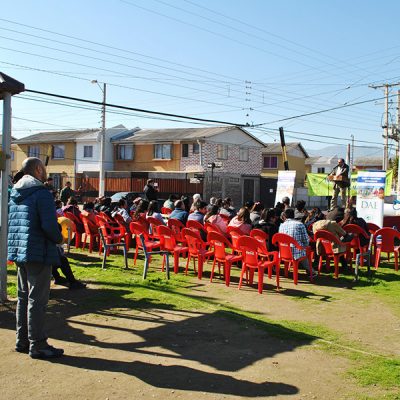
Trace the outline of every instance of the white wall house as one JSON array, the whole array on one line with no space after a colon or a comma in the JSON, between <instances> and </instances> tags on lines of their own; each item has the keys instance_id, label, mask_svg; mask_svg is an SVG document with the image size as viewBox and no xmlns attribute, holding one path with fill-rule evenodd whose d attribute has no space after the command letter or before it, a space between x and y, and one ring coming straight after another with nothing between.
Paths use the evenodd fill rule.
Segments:
<instances>
[{"instance_id":1,"label":"white wall house","mask_svg":"<svg viewBox=\"0 0 400 400\"><path fill-rule=\"evenodd\" d=\"M336 165L337 165L338 161L338 157L339 156L335 155L331 157L322 156L312 157L310 157L307 161L306 159L306 163L310 168L310 172L313 173L322 173L329 174Z\"/></svg>"},{"instance_id":2,"label":"white wall house","mask_svg":"<svg viewBox=\"0 0 400 400\"><path fill-rule=\"evenodd\" d=\"M76 139L76 172L80 173L92 171L100 171L100 152L101 130L91 132ZM112 171L114 168L114 148L111 142L111 138L118 137L126 133L131 135L133 131L127 129L124 125L120 125L105 130L105 152L104 163L106 171Z\"/></svg>"}]
</instances>

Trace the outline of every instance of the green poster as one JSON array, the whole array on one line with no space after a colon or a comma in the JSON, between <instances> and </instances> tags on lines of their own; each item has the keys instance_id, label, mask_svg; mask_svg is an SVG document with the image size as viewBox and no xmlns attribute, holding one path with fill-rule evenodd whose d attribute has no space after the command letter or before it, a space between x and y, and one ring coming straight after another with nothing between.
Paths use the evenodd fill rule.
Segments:
<instances>
[{"instance_id":1,"label":"green poster","mask_svg":"<svg viewBox=\"0 0 400 400\"><path fill-rule=\"evenodd\" d=\"M327 174L317 173L307 173L308 195L311 196L333 196L333 187L334 183L327 180ZM391 191L393 175L393 170L386 171L386 175L385 196L391 196ZM351 195L356 195L357 191L356 189L358 172L351 174Z\"/></svg>"}]
</instances>

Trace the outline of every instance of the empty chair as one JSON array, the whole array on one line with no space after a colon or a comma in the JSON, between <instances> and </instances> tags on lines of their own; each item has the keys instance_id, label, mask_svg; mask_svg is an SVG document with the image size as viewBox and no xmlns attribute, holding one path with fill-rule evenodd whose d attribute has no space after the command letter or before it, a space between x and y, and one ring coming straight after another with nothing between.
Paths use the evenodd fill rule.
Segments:
<instances>
[{"instance_id":1,"label":"empty chair","mask_svg":"<svg viewBox=\"0 0 400 400\"><path fill-rule=\"evenodd\" d=\"M146 254L145 249L149 253L160 247L160 241L154 241L149 239L148 229L146 224L138 222L130 222L130 229L131 233L135 235L136 246L135 250L134 259L134 264L135 266L139 250L141 250Z\"/></svg>"},{"instance_id":2,"label":"empty chair","mask_svg":"<svg viewBox=\"0 0 400 400\"><path fill-rule=\"evenodd\" d=\"M271 278L273 267L275 267L276 271L276 278L277 288L279 288L279 273L278 256L276 252L271 252L271 256L272 260L260 260L258 252L259 242L254 238L247 236L241 236L238 241L238 246L241 251L242 257L242 267L239 284L239 289L241 288L244 275L246 275L248 283L252 284L255 270L257 271L258 277L258 292L261 294L263 290L264 269L268 269L268 274Z\"/></svg>"},{"instance_id":3,"label":"empty chair","mask_svg":"<svg viewBox=\"0 0 400 400\"><path fill-rule=\"evenodd\" d=\"M157 228L158 237L160 238L160 246L161 250L168 252L174 256L174 273L178 273L179 269L179 255L186 255L188 251L188 247L182 246L177 245L176 239L174 234L172 230L166 226L160 224ZM163 265L164 267L164 260Z\"/></svg>"},{"instance_id":4,"label":"empty chair","mask_svg":"<svg viewBox=\"0 0 400 400\"><path fill-rule=\"evenodd\" d=\"M390 254L394 252L395 270L398 271L399 246L395 246L395 239L400 239L400 232L392 228L386 227L378 230L374 233L375 244L376 248L375 261L375 269L378 269L381 255L382 252L386 252L388 256L388 261L390 261ZM377 238L379 235L381 239L378 243Z\"/></svg>"},{"instance_id":5,"label":"empty chair","mask_svg":"<svg viewBox=\"0 0 400 400\"><path fill-rule=\"evenodd\" d=\"M212 267L210 279L211 283L214 275L215 265L217 263L219 269L221 263L224 268L224 274L226 286L229 286L230 283L231 267L233 263L241 261L242 256L233 254L226 251L228 249L232 249L232 245L226 237L222 233L214 231L209 231L207 240L210 244L213 250L214 254L214 261Z\"/></svg>"},{"instance_id":6,"label":"empty chair","mask_svg":"<svg viewBox=\"0 0 400 400\"><path fill-rule=\"evenodd\" d=\"M212 256L213 252L206 249L206 243L201 239L200 234L196 231L188 228L184 228L182 233L186 240L188 245L188 257L186 265L185 273L187 274L188 269L190 261L193 259L194 269L196 273L196 259L198 262L198 278L201 279L203 272L203 265L207 257Z\"/></svg>"}]
</instances>

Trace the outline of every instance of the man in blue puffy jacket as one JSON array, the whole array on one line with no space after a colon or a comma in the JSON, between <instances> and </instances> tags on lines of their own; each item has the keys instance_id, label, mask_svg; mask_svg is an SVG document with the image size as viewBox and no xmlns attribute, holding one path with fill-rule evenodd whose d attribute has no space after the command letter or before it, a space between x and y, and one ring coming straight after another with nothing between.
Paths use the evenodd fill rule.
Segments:
<instances>
[{"instance_id":1,"label":"man in blue puffy jacket","mask_svg":"<svg viewBox=\"0 0 400 400\"><path fill-rule=\"evenodd\" d=\"M52 265L59 265L60 261L56 245L62 242L62 237L57 223L54 199L43 183L47 177L46 170L41 160L37 158L31 157L24 160L22 164L23 177L14 185L10 196L9 207L8 260L16 262L18 273L18 299L16 315L17 323L16 351L30 354L31 358L53 358L62 356L64 350L54 348L47 343L47 337L44 328L46 309L49 296Z\"/></svg>"}]
</instances>

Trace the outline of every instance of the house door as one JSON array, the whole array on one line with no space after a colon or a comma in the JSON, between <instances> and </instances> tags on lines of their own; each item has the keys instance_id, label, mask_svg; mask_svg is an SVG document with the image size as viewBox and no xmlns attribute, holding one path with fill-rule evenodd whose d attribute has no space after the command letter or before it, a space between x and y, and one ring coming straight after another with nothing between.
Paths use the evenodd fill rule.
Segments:
<instances>
[{"instance_id":1,"label":"house door","mask_svg":"<svg viewBox=\"0 0 400 400\"><path fill-rule=\"evenodd\" d=\"M266 207L270 208L274 207L275 203L276 190L277 186L277 179L275 178L261 178L260 185L260 200L264 205Z\"/></svg>"},{"instance_id":2,"label":"house door","mask_svg":"<svg viewBox=\"0 0 400 400\"><path fill-rule=\"evenodd\" d=\"M257 200L255 199L254 198L254 180L252 179L244 179L243 188L243 203L250 200Z\"/></svg>"}]
</instances>

